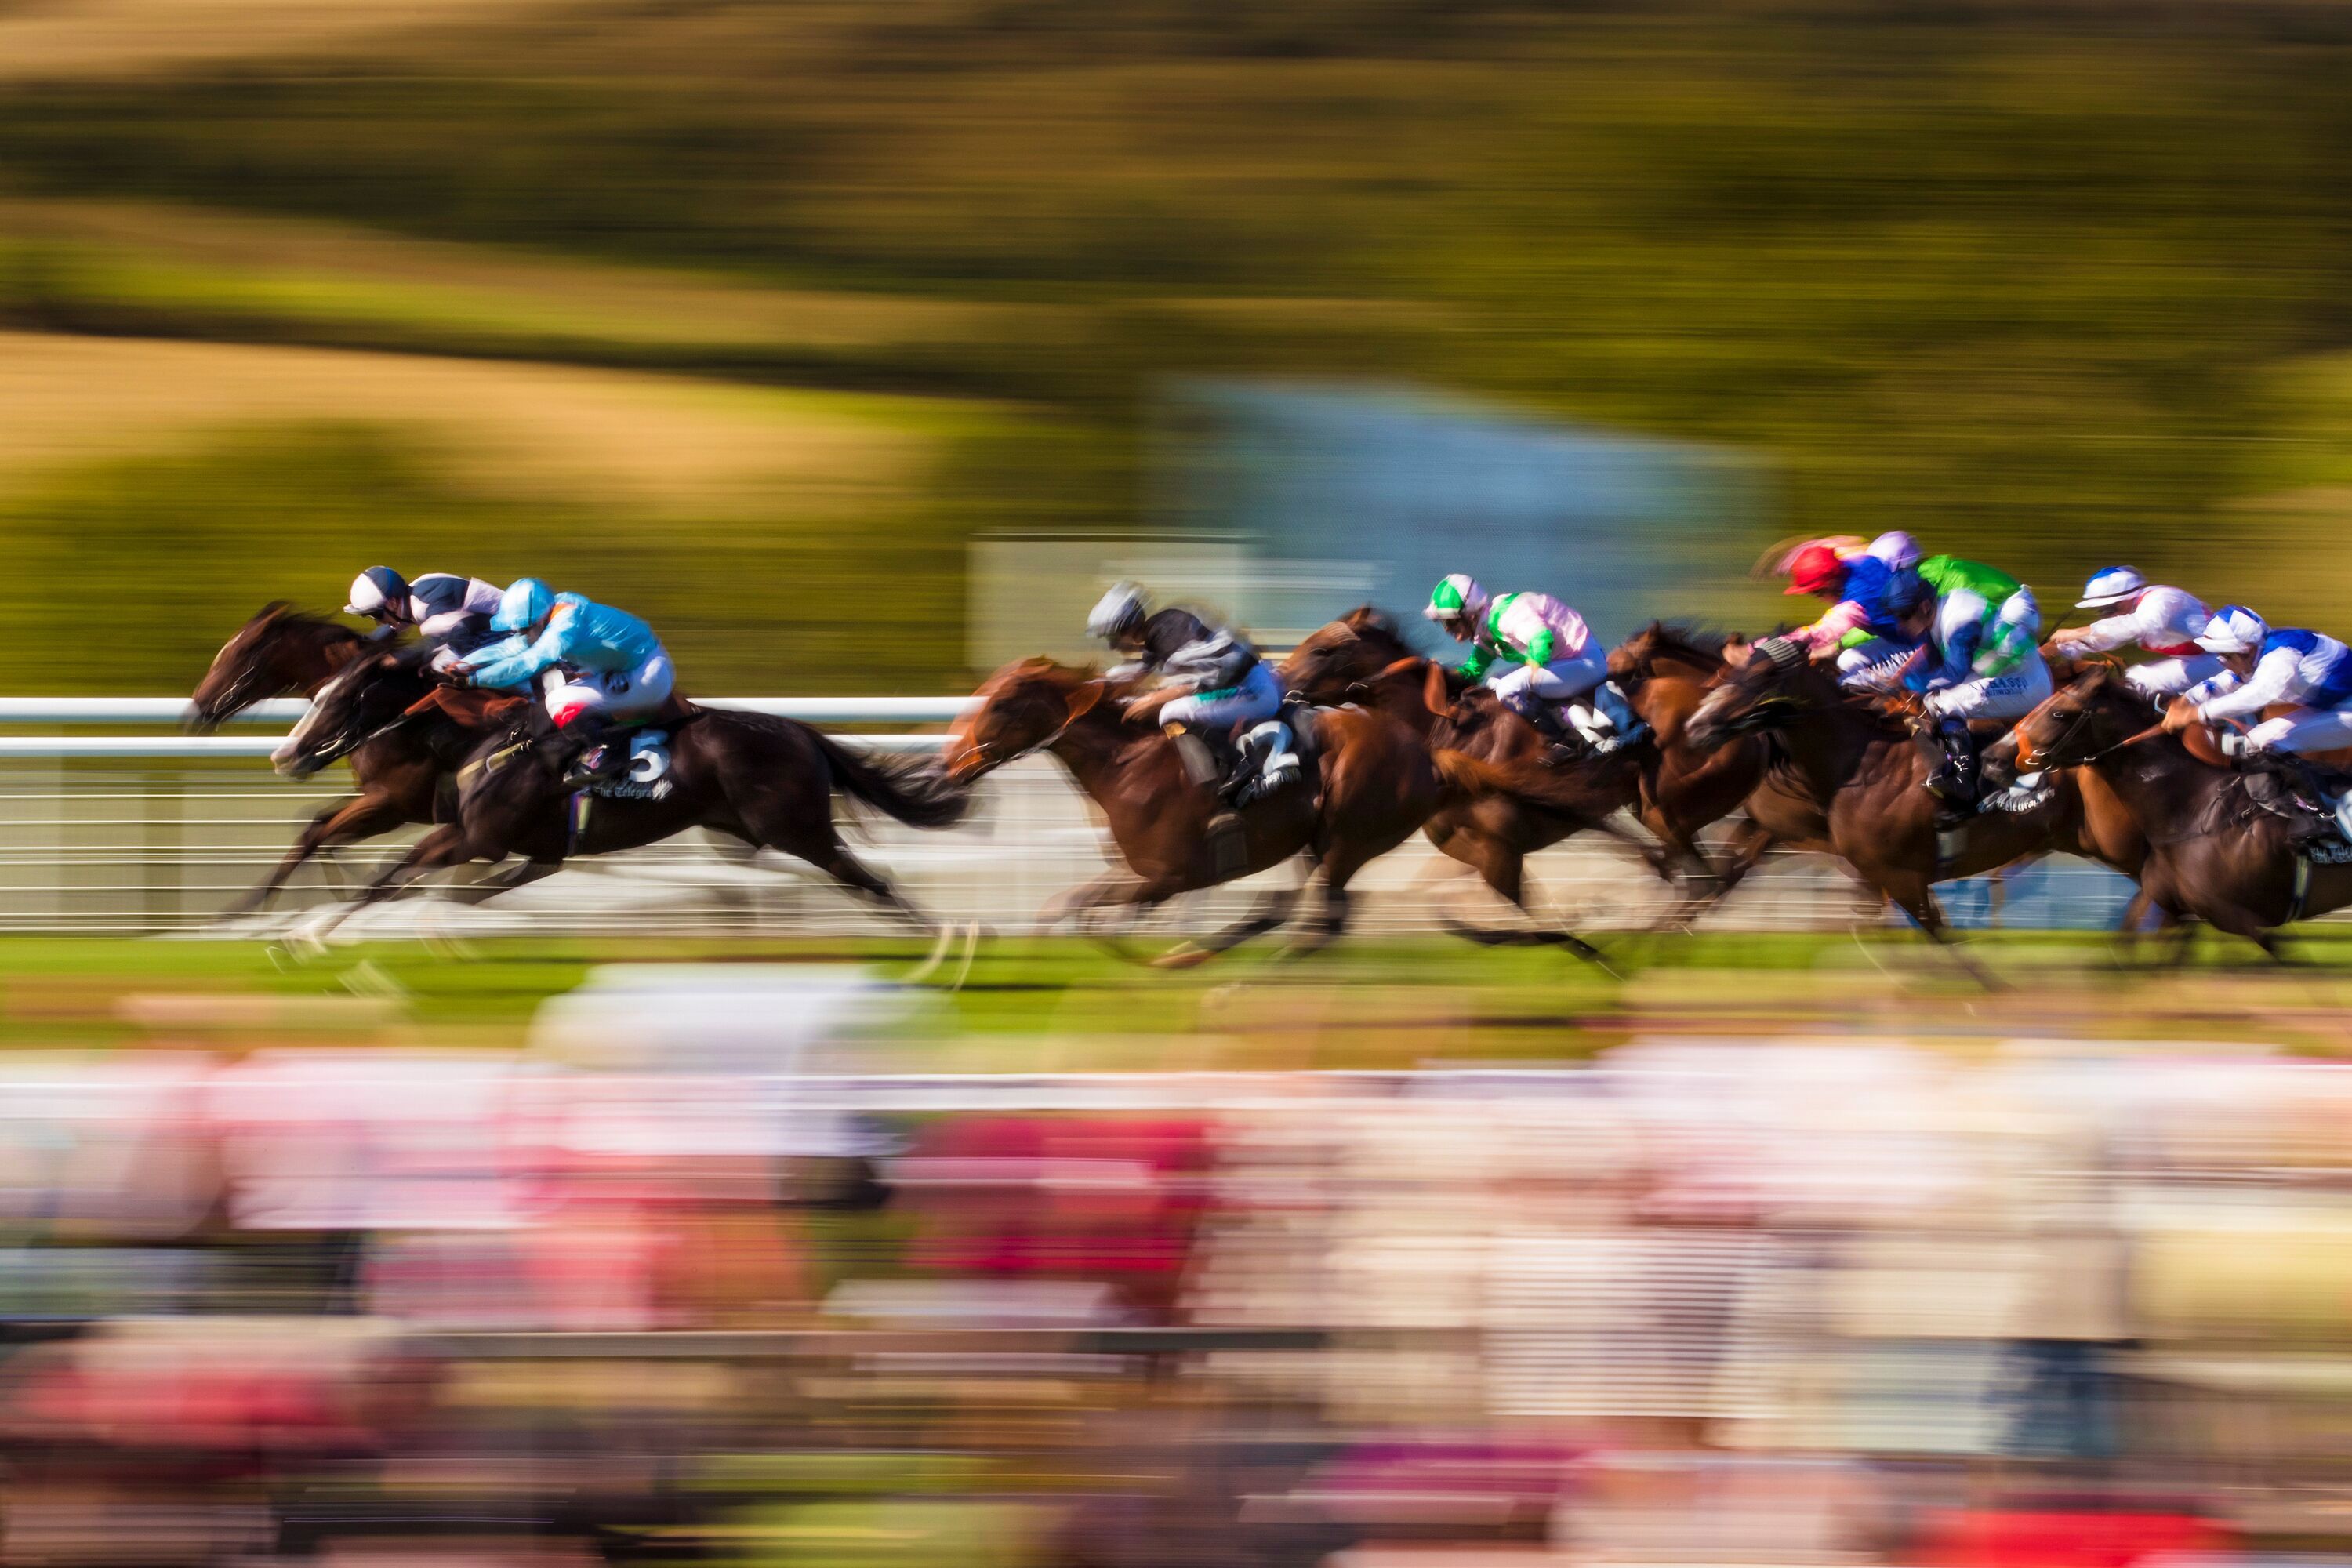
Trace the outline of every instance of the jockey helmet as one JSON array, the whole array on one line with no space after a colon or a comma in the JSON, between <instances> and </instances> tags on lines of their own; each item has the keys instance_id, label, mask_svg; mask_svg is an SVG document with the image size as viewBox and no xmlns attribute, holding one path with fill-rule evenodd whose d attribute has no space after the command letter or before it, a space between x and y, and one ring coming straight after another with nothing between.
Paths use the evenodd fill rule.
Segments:
<instances>
[{"instance_id":1,"label":"jockey helmet","mask_svg":"<svg viewBox=\"0 0 2352 1568\"><path fill-rule=\"evenodd\" d=\"M2261 647L2269 635L2269 628L2263 617L2245 605L2226 605L2211 616L2203 635L2195 639L2199 647L2218 654L2237 654L2255 651Z\"/></svg>"},{"instance_id":2,"label":"jockey helmet","mask_svg":"<svg viewBox=\"0 0 2352 1568\"><path fill-rule=\"evenodd\" d=\"M344 613L391 621L406 621L409 617L410 586L402 575L388 566L377 565L367 568L353 580Z\"/></svg>"},{"instance_id":3,"label":"jockey helmet","mask_svg":"<svg viewBox=\"0 0 2352 1568\"><path fill-rule=\"evenodd\" d=\"M1842 590L1846 574L1846 566L1833 547L1817 542L1802 549L1790 560L1789 569L1790 583L1784 594L1792 595L1836 594Z\"/></svg>"},{"instance_id":4,"label":"jockey helmet","mask_svg":"<svg viewBox=\"0 0 2352 1568\"><path fill-rule=\"evenodd\" d=\"M2137 597L2149 586L2145 576L2128 564L2103 568L2089 579L2076 607L2083 609L2102 609L2123 604Z\"/></svg>"},{"instance_id":5,"label":"jockey helmet","mask_svg":"<svg viewBox=\"0 0 2352 1568\"><path fill-rule=\"evenodd\" d=\"M504 633L518 633L525 630L548 616L554 608L553 595L541 580L526 577L516 581L507 588L490 622L490 630Z\"/></svg>"},{"instance_id":6,"label":"jockey helmet","mask_svg":"<svg viewBox=\"0 0 2352 1568\"><path fill-rule=\"evenodd\" d=\"M1437 584L1423 612L1425 617L1444 626L1474 623L1485 613L1490 602L1487 593L1472 576L1459 573L1447 575Z\"/></svg>"},{"instance_id":7,"label":"jockey helmet","mask_svg":"<svg viewBox=\"0 0 2352 1568\"><path fill-rule=\"evenodd\" d=\"M1109 641L1133 633L1140 627L1145 618L1145 602L1139 587L1132 582L1121 581L1107 591L1089 613L1087 626L1087 636L1099 640Z\"/></svg>"}]
</instances>

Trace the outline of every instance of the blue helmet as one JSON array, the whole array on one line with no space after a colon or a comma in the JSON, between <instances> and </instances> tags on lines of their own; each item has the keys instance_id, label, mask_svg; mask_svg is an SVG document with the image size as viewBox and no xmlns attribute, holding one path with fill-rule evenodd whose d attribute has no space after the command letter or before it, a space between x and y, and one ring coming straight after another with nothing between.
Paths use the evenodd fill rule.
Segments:
<instances>
[{"instance_id":1,"label":"blue helmet","mask_svg":"<svg viewBox=\"0 0 2352 1568\"><path fill-rule=\"evenodd\" d=\"M2240 654L2258 651L2268 638L2270 629L2263 617L2246 606L2231 605L2214 613L2209 621L2205 633L2195 639L2200 647L2220 654Z\"/></svg>"},{"instance_id":2,"label":"blue helmet","mask_svg":"<svg viewBox=\"0 0 2352 1568\"><path fill-rule=\"evenodd\" d=\"M520 633L548 616L554 609L554 595L541 580L526 577L516 581L507 588L490 622L491 630L502 633Z\"/></svg>"}]
</instances>

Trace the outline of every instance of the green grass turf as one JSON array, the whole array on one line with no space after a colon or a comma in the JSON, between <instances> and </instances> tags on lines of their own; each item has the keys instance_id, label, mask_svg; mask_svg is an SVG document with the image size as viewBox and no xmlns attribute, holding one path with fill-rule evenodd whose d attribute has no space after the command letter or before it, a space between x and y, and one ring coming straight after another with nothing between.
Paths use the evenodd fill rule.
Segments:
<instances>
[{"instance_id":1,"label":"green grass turf","mask_svg":"<svg viewBox=\"0 0 2352 1568\"><path fill-rule=\"evenodd\" d=\"M930 990L877 1062L905 1070L1018 1071L1238 1067L1395 1068L1430 1061L1575 1058L1643 1033L1853 1032L1975 1040L2045 1034L2210 1040L2236 1038L2252 1018L2263 1037L2293 1048L2335 1053L2352 984L2352 931L2304 937L2294 969L2261 968L2247 947L2206 937L2179 973L2125 968L2105 938L2084 933L1999 933L1973 940L1967 951L2010 984L1988 994L1907 935L1742 934L1604 938L1615 974L1548 950L1482 950L1450 939L1364 940L1295 963L1261 948L1186 973L1151 970L1076 940L983 941L961 990ZM255 943L32 937L0 939L0 1047L21 1048L138 1044L432 1044L496 1047L518 1044L535 1007L603 963L669 961L866 964L884 977L907 973L921 944L887 941L499 940L452 952L410 942L358 945L304 961Z\"/></svg>"}]
</instances>

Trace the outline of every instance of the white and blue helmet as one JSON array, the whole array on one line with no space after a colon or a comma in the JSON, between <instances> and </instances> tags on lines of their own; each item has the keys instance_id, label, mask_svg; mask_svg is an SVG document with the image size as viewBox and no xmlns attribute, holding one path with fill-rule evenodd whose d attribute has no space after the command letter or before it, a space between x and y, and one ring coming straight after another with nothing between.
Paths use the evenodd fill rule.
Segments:
<instances>
[{"instance_id":1,"label":"white and blue helmet","mask_svg":"<svg viewBox=\"0 0 2352 1568\"><path fill-rule=\"evenodd\" d=\"M1089 614L1087 626L1087 636L1095 639L1108 641L1132 632L1142 625L1147 611L1141 589L1132 582L1122 581L1110 587L1097 602Z\"/></svg>"},{"instance_id":2,"label":"white and blue helmet","mask_svg":"<svg viewBox=\"0 0 2352 1568\"><path fill-rule=\"evenodd\" d=\"M2210 618L2203 635L2195 639L2199 647L2218 654L2239 654L2261 649L2271 630L2263 617L2245 605L2226 605Z\"/></svg>"},{"instance_id":3,"label":"white and blue helmet","mask_svg":"<svg viewBox=\"0 0 2352 1568\"><path fill-rule=\"evenodd\" d=\"M502 633L519 633L536 624L554 609L554 595L541 580L526 577L516 581L507 588L490 622L490 630Z\"/></svg>"},{"instance_id":4,"label":"white and blue helmet","mask_svg":"<svg viewBox=\"0 0 2352 1568\"><path fill-rule=\"evenodd\" d=\"M350 589L350 599L344 608L346 614L384 620L408 620L411 587L399 573L387 566L377 565L367 568L353 580Z\"/></svg>"},{"instance_id":5,"label":"white and blue helmet","mask_svg":"<svg viewBox=\"0 0 2352 1568\"><path fill-rule=\"evenodd\" d=\"M2146 577L2135 568L2126 564L2103 568L2092 575L2076 607L2088 610L2105 609L2134 599L2149 586Z\"/></svg>"}]
</instances>

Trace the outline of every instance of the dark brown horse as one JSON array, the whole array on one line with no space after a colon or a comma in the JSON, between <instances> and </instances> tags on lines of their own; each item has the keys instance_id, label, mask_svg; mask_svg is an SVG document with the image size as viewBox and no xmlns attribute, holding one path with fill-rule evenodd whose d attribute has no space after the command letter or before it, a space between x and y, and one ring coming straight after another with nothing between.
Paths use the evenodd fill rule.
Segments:
<instances>
[{"instance_id":1,"label":"dark brown horse","mask_svg":"<svg viewBox=\"0 0 2352 1568\"><path fill-rule=\"evenodd\" d=\"M586 797L563 789L557 762L520 721L479 740L460 766L449 818L417 842L363 892L354 908L386 899L434 871L475 861L518 863L483 886L490 893L549 873L569 858L638 847L698 826L801 858L872 899L886 910L928 931L939 929L846 848L835 826L832 807L835 792L910 826L937 829L961 819L968 797L929 766L866 758L796 721L751 712L698 709L681 702L668 731L667 790L656 798ZM321 689L278 755L284 772L314 771L392 726L411 729L431 681L412 658L382 654L356 661Z\"/></svg>"},{"instance_id":2,"label":"dark brown horse","mask_svg":"<svg viewBox=\"0 0 2352 1568\"><path fill-rule=\"evenodd\" d=\"M2050 775L2046 795L2026 810L1985 810L1970 820L1957 847L1938 845L1936 800L1924 787L1937 760L1911 730L1872 706L1852 700L1795 645L1767 638L1725 673L1690 716L1685 731L1691 744L1706 749L1748 734L1769 738L1764 785L1748 796L1748 809L1762 827L1793 847L1831 851L1844 858L1867 886L1891 899L1934 941L1948 940L1944 918L1929 889L1937 881L1985 874L2026 856L2058 849L2104 860L2130 874L2145 847L2105 837L2086 825L2076 783L2063 771Z\"/></svg>"},{"instance_id":3,"label":"dark brown horse","mask_svg":"<svg viewBox=\"0 0 2352 1568\"><path fill-rule=\"evenodd\" d=\"M1525 877L1527 857L1582 832L1600 830L1633 848L1660 877L1673 879L1675 869L1656 847L1621 825L1617 814L1639 808L1643 762L1641 749L1559 765L1550 761L1551 745L1536 728L1486 690L1467 689L1457 672L1416 655L1384 613L1365 605L1320 628L1299 643L1276 672L1286 689L1322 704L1370 700L1417 731L1446 763L1449 789L1423 831L1444 854L1474 868L1489 888L1535 921ZM1555 927L1495 931L1447 917L1448 928L1484 945L1560 943L1580 948L1580 941Z\"/></svg>"},{"instance_id":4,"label":"dark brown horse","mask_svg":"<svg viewBox=\"0 0 2352 1568\"><path fill-rule=\"evenodd\" d=\"M950 736L944 753L947 777L963 785L1031 752L1049 752L1102 811L1124 866L1069 891L1041 918L1047 926L1097 910L1146 910L1181 895L1271 868L1304 853L1321 875L1323 909L1298 952L1321 947L1345 929L1350 880L1370 860L1402 842L1427 819L1441 797L1440 772L1427 749L1403 721L1373 707L1335 709L1318 714L1319 784L1280 791L1243 808L1230 831L1213 827L1227 810L1174 739L1122 715L1127 686L1043 658L1010 664L992 676ZM1296 889L1270 893L1244 922L1168 956L1163 963L1195 963L1285 922L1297 897Z\"/></svg>"},{"instance_id":5,"label":"dark brown horse","mask_svg":"<svg viewBox=\"0 0 2352 1568\"><path fill-rule=\"evenodd\" d=\"M242 709L264 699L297 695L310 699L371 644L354 631L334 621L299 612L282 601L266 605L219 650L191 700L187 728L198 732L211 732ZM358 793L321 806L265 879L229 907L234 914L267 905L301 866L312 858L408 825L432 822L439 784L454 761L435 752L423 731L404 730L373 738L348 753Z\"/></svg>"},{"instance_id":6,"label":"dark brown horse","mask_svg":"<svg viewBox=\"0 0 2352 1568\"><path fill-rule=\"evenodd\" d=\"M2178 736L2151 733L2149 705L2112 668L2088 667L2025 717L1989 752L2012 767L2062 769L2095 780L2119 802L2142 838L2144 862L2138 869L2142 897L2169 922L2190 916L2255 942L2273 958L2281 958L2277 928L2352 904L2352 865L2303 865L2291 844L2292 826L2284 817L2256 805L2246 778L2228 766L2207 732L2198 728Z\"/></svg>"}]
</instances>

